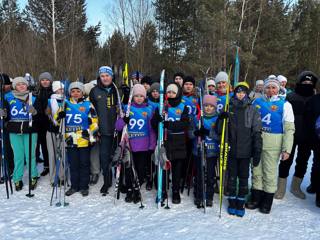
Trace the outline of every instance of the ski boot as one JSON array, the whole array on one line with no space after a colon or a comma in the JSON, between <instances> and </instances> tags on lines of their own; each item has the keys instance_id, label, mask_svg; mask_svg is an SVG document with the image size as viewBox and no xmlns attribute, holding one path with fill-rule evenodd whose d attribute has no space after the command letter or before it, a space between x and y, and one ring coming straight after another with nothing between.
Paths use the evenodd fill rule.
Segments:
<instances>
[{"instance_id":1,"label":"ski boot","mask_svg":"<svg viewBox=\"0 0 320 240\"><path fill-rule=\"evenodd\" d=\"M152 189L153 182L151 181L149 180L151 179L147 180L146 185L146 189L147 191L151 191Z\"/></svg>"},{"instance_id":2,"label":"ski boot","mask_svg":"<svg viewBox=\"0 0 320 240\"><path fill-rule=\"evenodd\" d=\"M102 196L106 196L109 192L108 193L109 185L108 176L106 177L105 175L104 179L104 183L101 189L100 190L100 194L101 192Z\"/></svg>"},{"instance_id":3,"label":"ski boot","mask_svg":"<svg viewBox=\"0 0 320 240\"><path fill-rule=\"evenodd\" d=\"M68 196L70 196L77 192L78 192L78 190L71 188L67 191L66 191L65 195Z\"/></svg>"},{"instance_id":4,"label":"ski boot","mask_svg":"<svg viewBox=\"0 0 320 240\"><path fill-rule=\"evenodd\" d=\"M235 214L239 217L243 217L245 214L245 198L241 198L239 196L236 200L236 209Z\"/></svg>"},{"instance_id":5,"label":"ski boot","mask_svg":"<svg viewBox=\"0 0 320 240\"><path fill-rule=\"evenodd\" d=\"M172 196L172 203L175 204L180 204L181 203L181 199L180 195L179 190L174 190Z\"/></svg>"},{"instance_id":6,"label":"ski boot","mask_svg":"<svg viewBox=\"0 0 320 240\"><path fill-rule=\"evenodd\" d=\"M125 199L125 202L130 203L133 201L133 193L132 189L128 189L127 192Z\"/></svg>"},{"instance_id":7,"label":"ski boot","mask_svg":"<svg viewBox=\"0 0 320 240\"><path fill-rule=\"evenodd\" d=\"M261 201L263 196L263 192L262 190L258 190L252 189L251 192L251 197L250 201L248 201L245 205L247 209L249 209L253 210L259 208L260 206Z\"/></svg>"},{"instance_id":8,"label":"ski boot","mask_svg":"<svg viewBox=\"0 0 320 240\"><path fill-rule=\"evenodd\" d=\"M81 193L83 197L85 197L89 195L89 190L87 189L82 189L84 190L80 190L80 194Z\"/></svg>"},{"instance_id":9,"label":"ski boot","mask_svg":"<svg viewBox=\"0 0 320 240\"><path fill-rule=\"evenodd\" d=\"M31 190L35 190L37 186L37 177L35 177L31 179Z\"/></svg>"},{"instance_id":10,"label":"ski boot","mask_svg":"<svg viewBox=\"0 0 320 240\"><path fill-rule=\"evenodd\" d=\"M234 196L229 196L228 199L229 205L227 209L228 214L233 215L237 214L236 213L236 197Z\"/></svg>"},{"instance_id":11,"label":"ski boot","mask_svg":"<svg viewBox=\"0 0 320 240\"><path fill-rule=\"evenodd\" d=\"M270 213L273 201L274 194L272 193L270 193L264 192L264 196L261 202L261 206L259 208L260 212L265 214L269 214Z\"/></svg>"},{"instance_id":12,"label":"ski boot","mask_svg":"<svg viewBox=\"0 0 320 240\"><path fill-rule=\"evenodd\" d=\"M315 188L311 183L307 188L306 191L310 194L315 194L316 193L316 189Z\"/></svg>"},{"instance_id":13,"label":"ski boot","mask_svg":"<svg viewBox=\"0 0 320 240\"><path fill-rule=\"evenodd\" d=\"M135 189L133 192L133 203L136 204L139 202L141 202L141 194L139 190L140 189Z\"/></svg>"},{"instance_id":14,"label":"ski boot","mask_svg":"<svg viewBox=\"0 0 320 240\"><path fill-rule=\"evenodd\" d=\"M97 184L97 183L99 179L99 174L93 174L91 177L90 181L90 185L94 185Z\"/></svg>"},{"instance_id":15,"label":"ski boot","mask_svg":"<svg viewBox=\"0 0 320 240\"><path fill-rule=\"evenodd\" d=\"M21 181L19 181L15 183L15 187L16 191L18 191L22 190L23 186L23 182Z\"/></svg>"}]
</instances>

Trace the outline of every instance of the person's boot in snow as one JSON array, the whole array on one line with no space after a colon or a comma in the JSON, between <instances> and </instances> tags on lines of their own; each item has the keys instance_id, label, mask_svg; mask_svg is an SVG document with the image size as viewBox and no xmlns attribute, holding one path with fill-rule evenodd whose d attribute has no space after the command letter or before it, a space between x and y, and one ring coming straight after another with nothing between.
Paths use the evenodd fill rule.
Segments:
<instances>
[{"instance_id":1,"label":"person's boot in snow","mask_svg":"<svg viewBox=\"0 0 320 240\"><path fill-rule=\"evenodd\" d=\"M134 204L135 204L141 201L141 194L139 190L140 189L135 189L133 193L133 200Z\"/></svg>"},{"instance_id":2,"label":"person's boot in snow","mask_svg":"<svg viewBox=\"0 0 320 240\"><path fill-rule=\"evenodd\" d=\"M152 186L153 184L151 180L150 181L150 177L148 177L148 179L146 183L146 189L147 191L151 191L152 190Z\"/></svg>"},{"instance_id":3,"label":"person's boot in snow","mask_svg":"<svg viewBox=\"0 0 320 240\"><path fill-rule=\"evenodd\" d=\"M252 189L251 192L251 197L250 201L247 202L245 206L246 206L247 209L251 209L252 210L256 209L260 207L261 200L263 196L263 192L262 190L258 190Z\"/></svg>"},{"instance_id":4,"label":"person's boot in snow","mask_svg":"<svg viewBox=\"0 0 320 240\"><path fill-rule=\"evenodd\" d=\"M236 200L236 210L235 214L240 217L243 217L245 214L245 198L241 198L239 196Z\"/></svg>"},{"instance_id":5,"label":"person's boot in snow","mask_svg":"<svg viewBox=\"0 0 320 240\"><path fill-rule=\"evenodd\" d=\"M105 196L107 193L108 195L109 184L108 177L105 176L104 179L104 183L101 189L100 188L100 193L101 193Z\"/></svg>"},{"instance_id":6,"label":"person's boot in snow","mask_svg":"<svg viewBox=\"0 0 320 240\"><path fill-rule=\"evenodd\" d=\"M263 195L262 202L261 200L261 205L259 209L261 213L268 214L270 213L273 201L274 195L275 194L271 193L264 192Z\"/></svg>"},{"instance_id":7,"label":"person's boot in snow","mask_svg":"<svg viewBox=\"0 0 320 240\"><path fill-rule=\"evenodd\" d=\"M99 174L94 174L91 176L90 185L94 185L97 184L97 183L99 179Z\"/></svg>"},{"instance_id":8,"label":"person's boot in snow","mask_svg":"<svg viewBox=\"0 0 320 240\"><path fill-rule=\"evenodd\" d=\"M70 188L65 194L66 196L70 196L79 191L75 190L77 189Z\"/></svg>"},{"instance_id":9,"label":"person's boot in snow","mask_svg":"<svg viewBox=\"0 0 320 240\"><path fill-rule=\"evenodd\" d=\"M31 184L31 190L35 190L37 186L37 177L33 178L32 177Z\"/></svg>"},{"instance_id":10,"label":"person's boot in snow","mask_svg":"<svg viewBox=\"0 0 320 240\"><path fill-rule=\"evenodd\" d=\"M21 181L19 181L15 183L15 187L16 191L18 191L22 190L23 186L23 182Z\"/></svg>"},{"instance_id":11,"label":"person's boot in snow","mask_svg":"<svg viewBox=\"0 0 320 240\"><path fill-rule=\"evenodd\" d=\"M130 187L127 191L127 193L125 199L126 202L131 203L133 200L133 192L131 188Z\"/></svg>"},{"instance_id":12,"label":"person's boot in snow","mask_svg":"<svg viewBox=\"0 0 320 240\"><path fill-rule=\"evenodd\" d=\"M229 196L228 199L229 205L227 209L228 214L233 215L237 214L236 213L236 197L234 196Z\"/></svg>"},{"instance_id":13,"label":"person's boot in snow","mask_svg":"<svg viewBox=\"0 0 320 240\"><path fill-rule=\"evenodd\" d=\"M290 190L292 194L298 198L303 199L307 198L306 197L305 193L303 192L302 191L300 187L303 179L299 178L294 176L292 180L291 187L291 189Z\"/></svg>"},{"instance_id":14,"label":"person's boot in snow","mask_svg":"<svg viewBox=\"0 0 320 240\"><path fill-rule=\"evenodd\" d=\"M275 199L283 199L284 197L286 192L287 178L278 178L278 183L277 190L274 196Z\"/></svg>"},{"instance_id":15,"label":"person's boot in snow","mask_svg":"<svg viewBox=\"0 0 320 240\"><path fill-rule=\"evenodd\" d=\"M180 195L179 190L177 191L176 189L174 192L173 190L172 199L172 203L175 204L180 204L181 203L181 199Z\"/></svg>"},{"instance_id":16,"label":"person's boot in snow","mask_svg":"<svg viewBox=\"0 0 320 240\"><path fill-rule=\"evenodd\" d=\"M310 194L315 194L316 193L316 189L315 188L311 183L307 188L306 191Z\"/></svg>"},{"instance_id":17,"label":"person's boot in snow","mask_svg":"<svg viewBox=\"0 0 320 240\"><path fill-rule=\"evenodd\" d=\"M83 189L85 190L81 190L80 193L81 193L83 197L85 197L89 195L89 190L87 189Z\"/></svg>"},{"instance_id":18,"label":"person's boot in snow","mask_svg":"<svg viewBox=\"0 0 320 240\"><path fill-rule=\"evenodd\" d=\"M49 172L49 168L45 167L42 173L41 172L41 176L46 176Z\"/></svg>"}]
</instances>

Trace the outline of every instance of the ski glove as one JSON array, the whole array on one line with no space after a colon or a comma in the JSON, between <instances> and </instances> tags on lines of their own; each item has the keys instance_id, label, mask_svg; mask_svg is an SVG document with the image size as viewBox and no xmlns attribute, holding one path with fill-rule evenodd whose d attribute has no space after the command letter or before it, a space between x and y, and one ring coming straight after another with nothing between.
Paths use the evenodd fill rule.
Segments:
<instances>
[{"instance_id":1,"label":"ski glove","mask_svg":"<svg viewBox=\"0 0 320 240\"><path fill-rule=\"evenodd\" d=\"M2 109L1 107L0 112L0 117L2 118L6 118L7 117L7 113L6 109Z\"/></svg>"},{"instance_id":2,"label":"ski glove","mask_svg":"<svg viewBox=\"0 0 320 240\"><path fill-rule=\"evenodd\" d=\"M219 118L220 119L226 119L230 118L230 114L231 113L227 112L224 111L220 113Z\"/></svg>"},{"instance_id":3,"label":"ski glove","mask_svg":"<svg viewBox=\"0 0 320 240\"><path fill-rule=\"evenodd\" d=\"M155 111L154 118L155 118L157 122L163 122L164 121L162 116L159 114L159 110L158 109Z\"/></svg>"},{"instance_id":4,"label":"ski glove","mask_svg":"<svg viewBox=\"0 0 320 240\"><path fill-rule=\"evenodd\" d=\"M66 138L66 141L65 139L67 146L73 146L73 140L72 136L68 136L70 137Z\"/></svg>"},{"instance_id":5,"label":"ski glove","mask_svg":"<svg viewBox=\"0 0 320 240\"><path fill-rule=\"evenodd\" d=\"M260 162L260 158L258 157L253 157L253 162L252 160L253 167L257 167L258 166Z\"/></svg>"},{"instance_id":6,"label":"ski glove","mask_svg":"<svg viewBox=\"0 0 320 240\"><path fill-rule=\"evenodd\" d=\"M60 120L66 117L66 112L64 111L62 111L58 113L57 121L58 120Z\"/></svg>"},{"instance_id":7,"label":"ski glove","mask_svg":"<svg viewBox=\"0 0 320 240\"><path fill-rule=\"evenodd\" d=\"M198 129L194 131L194 135L198 137L201 136L199 137L204 138L209 135L209 130L208 130L203 127L201 127L200 130Z\"/></svg>"},{"instance_id":8,"label":"ski glove","mask_svg":"<svg viewBox=\"0 0 320 240\"><path fill-rule=\"evenodd\" d=\"M88 130L82 130L82 138L87 139L85 140L89 140L89 134Z\"/></svg>"},{"instance_id":9,"label":"ski glove","mask_svg":"<svg viewBox=\"0 0 320 240\"><path fill-rule=\"evenodd\" d=\"M28 112L32 114L33 116L37 114L37 110L33 107L35 106L29 106L29 108Z\"/></svg>"},{"instance_id":10,"label":"ski glove","mask_svg":"<svg viewBox=\"0 0 320 240\"><path fill-rule=\"evenodd\" d=\"M129 96L130 92L130 88L125 84L122 84L121 87L122 92L125 96Z\"/></svg>"},{"instance_id":11,"label":"ski glove","mask_svg":"<svg viewBox=\"0 0 320 240\"><path fill-rule=\"evenodd\" d=\"M124 118L123 116L123 121L127 124L129 124L130 118L130 117L125 116Z\"/></svg>"}]
</instances>

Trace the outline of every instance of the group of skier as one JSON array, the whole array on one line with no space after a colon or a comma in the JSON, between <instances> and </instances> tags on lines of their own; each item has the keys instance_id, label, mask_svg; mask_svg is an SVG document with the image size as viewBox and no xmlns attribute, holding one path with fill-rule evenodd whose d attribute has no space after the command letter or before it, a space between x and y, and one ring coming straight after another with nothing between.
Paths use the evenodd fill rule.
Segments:
<instances>
[{"instance_id":1,"label":"group of skier","mask_svg":"<svg viewBox=\"0 0 320 240\"><path fill-rule=\"evenodd\" d=\"M238 82L232 87L229 74L222 71L213 77L207 76L197 85L195 79L180 72L174 74L172 79L166 79L163 71L160 82L137 71L130 76L131 80L118 87L115 83L113 69L108 66L103 66L98 69L98 79L87 83L62 81L55 81L49 72L40 73L37 86L33 89L30 75L11 79L5 74L1 74L1 96L0 115L2 123L2 138L1 181L8 186L12 179L16 191L22 190L25 162L30 168L30 190L35 190L39 177L37 164L43 157L43 172L39 175L44 176L48 174L52 188L67 188L69 177L71 184L65 195L70 196L79 192L85 197L89 195L89 186L97 184L101 172L103 176L103 184L100 191L103 196L108 195L115 175L115 199L125 192L125 202L143 203L141 188L145 185L146 191L151 191L154 187L157 191L156 202L168 208L170 195L173 204L181 203L180 194L186 189L193 188L194 202L197 208L213 207L214 193L219 193L220 210L223 194L228 198L228 214L243 217L246 209L259 209L261 213L270 213L273 199L284 199L290 167L296 158L296 166L290 190L296 197L303 199L307 197L300 186L307 169L308 161L313 151L313 161L310 184L306 191L311 194L316 193L316 206L320 206L320 94L316 94L317 75L310 71L304 71L298 76L295 89L291 91L285 88L287 80L284 76L269 75L265 80L257 80L256 85L251 92L248 82ZM252 175L251 188L249 190L249 179Z\"/></svg>"}]
</instances>

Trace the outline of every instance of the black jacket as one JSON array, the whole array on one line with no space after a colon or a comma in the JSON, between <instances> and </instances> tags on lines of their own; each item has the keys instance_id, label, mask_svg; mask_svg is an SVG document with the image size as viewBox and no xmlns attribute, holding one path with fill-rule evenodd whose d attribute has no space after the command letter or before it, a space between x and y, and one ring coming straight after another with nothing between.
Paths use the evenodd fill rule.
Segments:
<instances>
[{"instance_id":1,"label":"black jacket","mask_svg":"<svg viewBox=\"0 0 320 240\"><path fill-rule=\"evenodd\" d=\"M98 79L98 85L93 88L90 92L89 97L96 110L98 117L99 131L101 135L106 135L110 136L114 134L115 128L115 123L117 119L117 105L118 107L117 93L115 88L112 83L108 88L104 87Z\"/></svg>"},{"instance_id":2,"label":"black jacket","mask_svg":"<svg viewBox=\"0 0 320 240\"><path fill-rule=\"evenodd\" d=\"M315 123L317 119L320 115L320 94L317 94L309 99L306 104L305 119L305 127L304 129L306 133L306 138L308 142L309 143L314 147L320 148L320 141L317 136L315 130Z\"/></svg>"},{"instance_id":3,"label":"black jacket","mask_svg":"<svg viewBox=\"0 0 320 240\"><path fill-rule=\"evenodd\" d=\"M256 108L252 105L250 100L248 99L241 101L235 98L231 98L230 102L228 132L228 140L230 148L230 159L243 158L250 158L252 157L259 160L261 155L262 147L262 142L261 131L262 127L261 118L259 113ZM218 118L217 122L218 130L218 134L221 135L222 129L222 119Z\"/></svg>"},{"instance_id":4,"label":"black jacket","mask_svg":"<svg viewBox=\"0 0 320 240\"><path fill-rule=\"evenodd\" d=\"M307 135L305 130L306 126L306 123L304 117L306 106L307 101L311 98L313 94L313 90L312 85L300 84L298 83L296 86L295 91L288 94L286 98L288 102L290 102L292 106L294 114L295 120L295 130L294 139L297 144L302 143L307 140ZM310 90L312 91L305 91L304 87L311 87Z\"/></svg>"}]
</instances>

